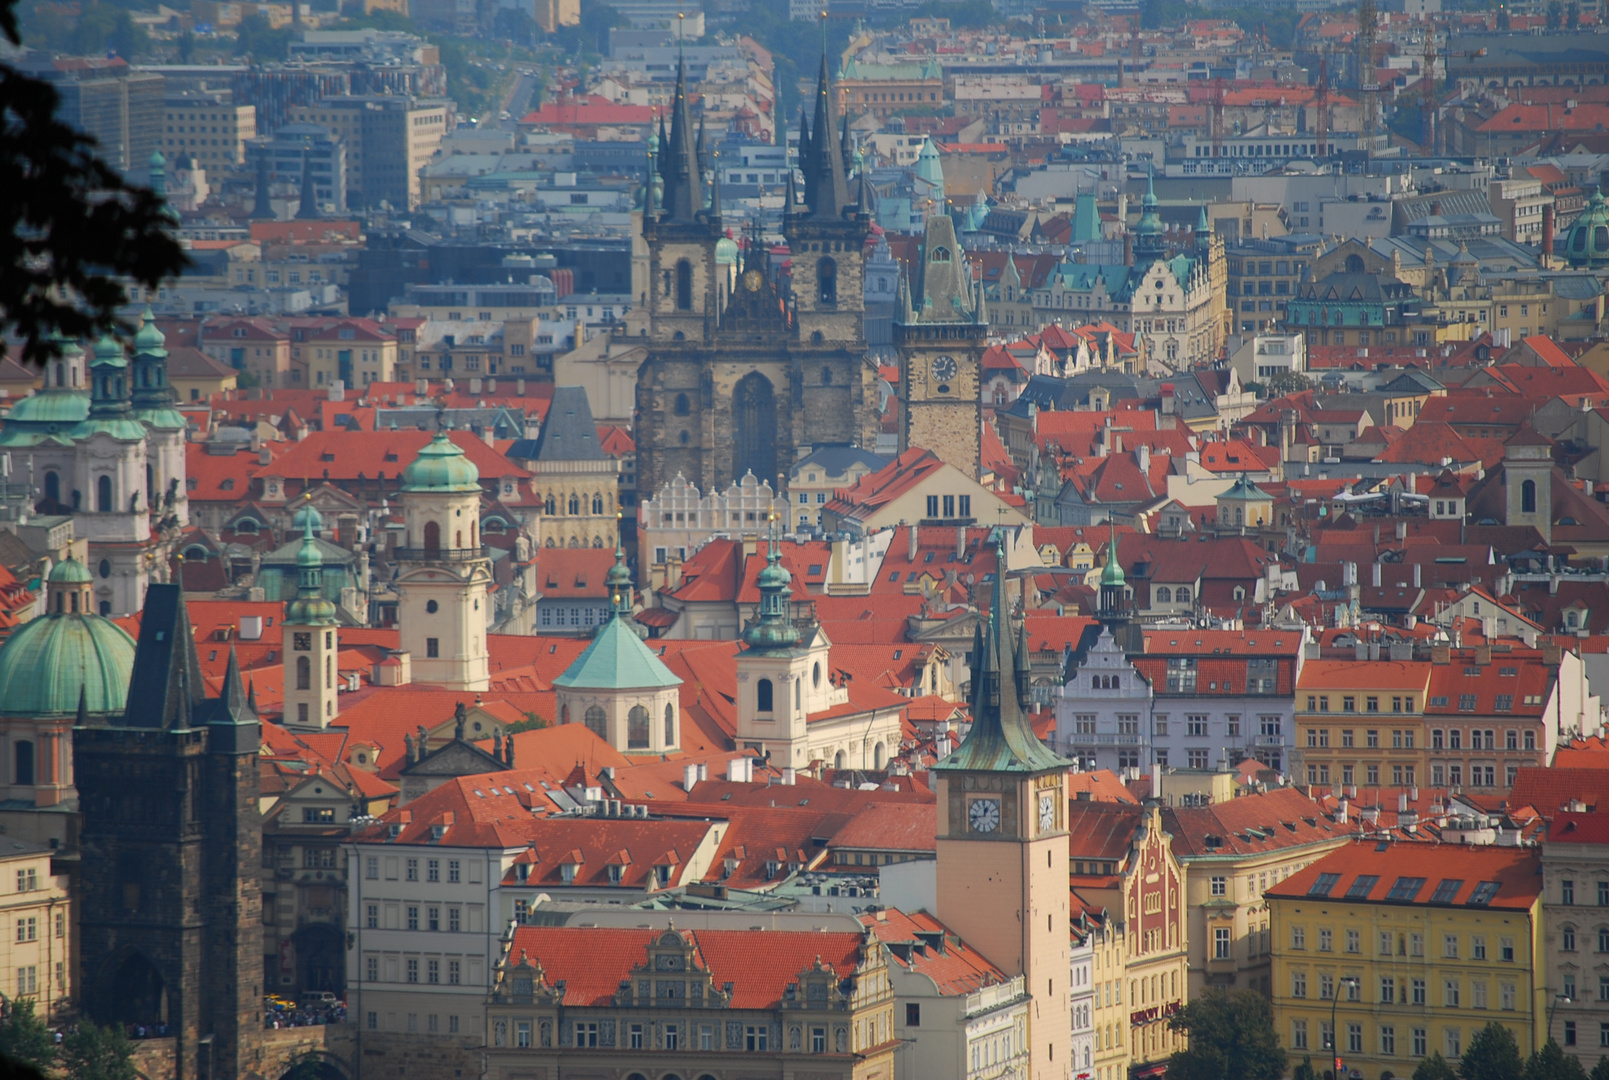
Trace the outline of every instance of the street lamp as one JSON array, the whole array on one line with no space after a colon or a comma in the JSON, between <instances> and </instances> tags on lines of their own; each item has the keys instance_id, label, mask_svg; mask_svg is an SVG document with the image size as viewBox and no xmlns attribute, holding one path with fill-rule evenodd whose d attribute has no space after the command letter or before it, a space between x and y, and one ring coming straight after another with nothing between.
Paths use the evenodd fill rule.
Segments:
<instances>
[{"instance_id":1,"label":"street lamp","mask_svg":"<svg viewBox=\"0 0 1609 1080\"><path fill-rule=\"evenodd\" d=\"M1343 1066L1343 1060L1339 1047L1338 1031L1336 1021L1336 1012L1342 987L1357 987L1360 983L1356 977L1346 976L1339 979L1332 997L1332 1017L1330 1031L1330 1047L1332 1054L1333 1071L1331 1075L1334 1080L1342 1080L1341 1074Z\"/></svg>"},{"instance_id":2,"label":"street lamp","mask_svg":"<svg viewBox=\"0 0 1609 1080\"><path fill-rule=\"evenodd\" d=\"M1550 1005L1548 1016L1548 1024L1547 1037L1550 1042L1553 1038L1552 1025L1557 1005L1562 1002L1567 1004L1572 1003L1573 999L1569 996L1563 993L1559 993L1554 995Z\"/></svg>"}]
</instances>

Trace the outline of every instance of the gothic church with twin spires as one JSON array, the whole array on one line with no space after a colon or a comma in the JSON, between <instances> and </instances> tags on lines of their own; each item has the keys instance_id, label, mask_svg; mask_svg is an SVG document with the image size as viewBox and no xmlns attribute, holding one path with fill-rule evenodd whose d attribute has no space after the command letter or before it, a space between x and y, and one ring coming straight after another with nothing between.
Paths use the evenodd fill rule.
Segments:
<instances>
[{"instance_id":1,"label":"gothic church with twin spires","mask_svg":"<svg viewBox=\"0 0 1609 1080\"><path fill-rule=\"evenodd\" d=\"M635 426L639 490L656 491L679 474L705 491L723 489L749 472L777 486L797 459L822 444L874 445L877 428L876 368L868 358L863 325L863 269L871 221L868 186L862 177L858 198L852 196L846 170L847 130L840 132L826 56L822 59L812 123L801 114L800 167L804 180L802 199L790 172L782 226L792 261L791 288L773 267L758 232L747 235L740 258L733 258L723 225L718 176L691 119L684 67L679 68L669 133L661 126L644 203L643 234L648 253L645 341L648 354L638 373Z\"/></svg>"}]
</instances>

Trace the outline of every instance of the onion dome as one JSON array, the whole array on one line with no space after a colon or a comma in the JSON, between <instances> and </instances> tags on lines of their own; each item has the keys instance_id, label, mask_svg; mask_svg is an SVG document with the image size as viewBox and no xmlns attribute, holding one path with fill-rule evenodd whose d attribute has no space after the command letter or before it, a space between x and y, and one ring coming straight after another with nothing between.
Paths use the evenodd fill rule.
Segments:
<instances>
[{"instance_id":1,"label":"onion dome","mask_svg":"<svg viewBox=\"0 0 1609 1080\"><path fill-rule=\"evenodd\" d=\"M297 598L286 607L285 622L298 625L332 625L336 620L336 606L322 594L322 576L323 558L312 530L312 515L303 517L303 541L296 560L298 579Z\"/></svg>"},{"instance_id":2,"label":"onion dome","mask_svg":"<svg viewBox=\"0 0 1609 1080\"><path fill-rule=\"evenodd\" d=\"M1609 208L1601 191L1594 193L1587 207L1575 220L1565 235L1563 243L1557 250L1565 257L1570 266L1597 269L1609 267Z\"/></svg>"},{"instance_id":3,"label":"onion dome","mask_svg":"<svg viewBox=\"0 0 1609 1080\"><path fill-rule=\"evenodd\" d=\"M478 469L450 439L445 431L439 431L403 472L402 492L437 493L476 492L480 490Z\"/></svg>"},{"instance_id":4,"label":"onion dome","mask_svg":"<svg viewBox=\"0 0 1609 1080\"><path fill-rule=\"evenodd\" d=\"M729 229L726 234L718 240L715 246L715 260L717 265L726 266L737 265L739 247L731 237Z\"/></svg>"},{"instance_id":5,"label":"onion dome","mask_svg":"<svg viewBox=\"0 0 1609 1080\"><path fill-rule=\"evenodd\" d=\"M774 534L768 542L768 563L757 576L757 585L761 595L758 619L743 632L743 640L751 651L787 650L800 642L800 635L791 618L791 574L781 565L779 544Z\"/></svg>"},{"instance_id":6,"label":"onion dome","mask_svg":"<svg viewBox=\"0 0 1609 1080\"><path fill-rule=\"evenodd\" d=\"M48 613L21 625L0 646L0 715L34 718L76 715L81 697L89 714L114 715L123 713L134 661L135 642L123 629L106 617L86 611L87 599L76 612ZM93 578L87 568L75 559L66 559L54 568L49 578L50 593L69 592L84 597Z\"/></svg>"},{"instance_id":7,"label":"onion dome","mask_svg":"<svg viewBox=\"0 0 1609 1080\"><path fill-rule=\"evenodd\" d=\"M153 312L148 305L142 314L142 325L134 338L135 351L139 354L158 355L165 356L165 335L155 326Z\"/></svg>"},{"instance_id":8,"label":"onion dome","mask_svg":"<svg viewBox=\"0 0 1609 1080\"><path fill-rule=\"evenodd\" d=\"M322 531L323 525L321 513L308 501L293 514L292 523L293 531L303 531L304 533L310 529L315 535Z\"/></svg>"}]
</instances>

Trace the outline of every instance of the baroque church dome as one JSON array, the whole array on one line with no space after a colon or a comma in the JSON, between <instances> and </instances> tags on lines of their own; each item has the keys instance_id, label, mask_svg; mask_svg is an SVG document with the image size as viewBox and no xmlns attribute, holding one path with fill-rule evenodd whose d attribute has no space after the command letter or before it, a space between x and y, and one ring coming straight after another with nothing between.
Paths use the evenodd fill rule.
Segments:
<instances>
[{"instance_id":1,"label":"baroque church dome","mask_svg":"<svg viewBox=\"0 0 1609 1080\"><path fill-rule=\"evenodd\" d=\"M122 628L107 618L85 611L57 613L53 601L50 613L27 622L11 634L0 648L0 715L26 717L74 715L79 707L81 690L87 711L92 714L122 714L134 663L135 642ZM90 571L75 559L61 562L49 575L51 597L83 590L92 582Z\"/></svg>"},{"instance_id":2,"label":"baroque church dome","mask_svg":"<svg viewBox=\"0 0 1609 1080\"><path fill-rule=\"evenodd\" d=\"M1572 267L1600 268L1609 267L1609 208L1601 191L1593 195L1587 207L1573 222L1558 250Z\"/></svg>"},{"instance_id":3,"label":"baroque church dome","mask_svg":"<svg viewBox=\"0 0 1609 1080\"><path fill-rule=\"evenodd\" d=\"M403 491L445 493L479 491L479 470L450 439L445 431L439 431L403 472Z\"/></svg>"}]
</instances>

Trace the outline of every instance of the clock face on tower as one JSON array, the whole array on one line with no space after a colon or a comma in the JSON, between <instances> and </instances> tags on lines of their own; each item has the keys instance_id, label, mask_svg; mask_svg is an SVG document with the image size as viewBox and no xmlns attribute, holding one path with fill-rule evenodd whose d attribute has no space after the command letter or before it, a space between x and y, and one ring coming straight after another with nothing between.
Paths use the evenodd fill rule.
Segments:
<instances>
[{"instance_id":1,"label":"clock face on tower","mask_svg":"<svg viewBox=\"0 0 1609 1080\"><path fill-rule=\"evenodd\" d=\"M997 830L1001 821L999 799L981 798L972 801L968 807L968 822L971 829L976 832L987 834Z\"/></svg>"},{"instance_id":2,"label":"clock face on tower","mask_svg":"<svg viewBox=\"0 0 1609 1080\"><path fill-rule=\"evenodd\" d=\"M957 362L951 356L939 356L932 361L931 370L933 378L940 383L949 383L954 380L958 370Z\"/></svg>"},{"instance_id":3,"label":"clock face on tower","mask_svg":"<svg viewBox=\"0 0 1609 1080\"><path fill-rule=\"evenodd\" d=\"M1039 830L1041 834L1047 833L1054 830L1056 817L1055 812L1055 796L1050 793L1040 794L1039 807Z\"/></svg>"}]
</instances>

